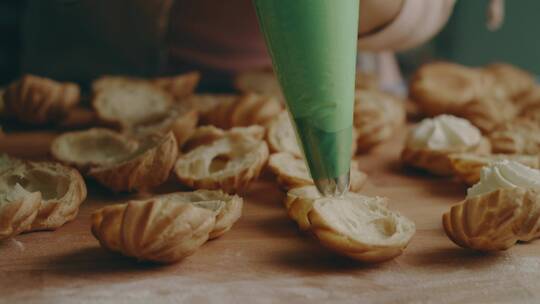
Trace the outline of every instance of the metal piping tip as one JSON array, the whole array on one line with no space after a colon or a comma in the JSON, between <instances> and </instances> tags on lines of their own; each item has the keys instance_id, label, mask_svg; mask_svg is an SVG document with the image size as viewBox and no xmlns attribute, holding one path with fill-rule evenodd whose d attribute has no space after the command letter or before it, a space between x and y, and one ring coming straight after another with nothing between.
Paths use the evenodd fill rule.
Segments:
<instances>
[{"instance_id":1,"label":"metal piping tip","mask_svg":"<svg viewBox=\"0 0 540 304\"><path fill-rule=\"evenodd\" d=\"M348 172L336 178L325 178L313 180L317 188L322 195L328 197L328 196L335 197L342 196L349 190L350 182L350 173Z\"/></svg>"}]
</instances>

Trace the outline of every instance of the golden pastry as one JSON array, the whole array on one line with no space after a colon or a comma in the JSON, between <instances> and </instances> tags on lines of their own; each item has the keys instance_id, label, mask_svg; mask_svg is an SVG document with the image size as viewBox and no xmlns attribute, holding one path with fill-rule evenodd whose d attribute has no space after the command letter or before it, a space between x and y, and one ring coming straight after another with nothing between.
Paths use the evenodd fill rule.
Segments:
<instances>
[{"instance_id":1,"label":"golden pastry","mask_svg":"<svg viewBox=\"0 0 540 304\"><path fill-rule=\"evenodd\" d=\"M469 189L465 200L451 208L450 212L443 214L443 226L448 236L453 242L462 247L483 251L505 250L511 247L518 241L529 241L540 236L540 171L523 165L513 161L504 160L493 163L482 169L480 181Z\"/></svg>"},{"instance_id":2,"label":"golden pastry","mask_svg":"<svg viewBox=\"0 0 540 304\"><path fill-rule=\"evenodd\" d=\"M144 122L155 117L166 115L173 104L173 97L158 87L151 84L145 81L126 81L122 84L107 84L109 85L98 84L98 89L94 94L92 102L94 108L99 118L104 122L129 129L130 127Z\"/></svg>"},{"instance_id":3,"label":"golden pastry","mask_svg":"<svg viewBox=\"0 0 540 304\"><path fill-rule=\"evenodd\" d=\"M251 93L235 99L224 100L215 106L215 108L208 112L203 117L203 121L207 124L213 125L219 128L226 129L234 127L245 127L253 125L259 125L264 126L282 111L282 106L278 99L274 97L265 96Z\"/></svg>"},{"instance_id":4,"label":"golden pastry","mask_svg":"<svg viewBox=\"0 0 540 304\"><path fill-rule=\"evenodd\" d=\"M201 76L199 72L191 72L188 73L170 76L165 76L154 78L150 80L151 82L170 94L176 100L180 100L185 97L191 95L195 90L200 80Z\"/></svg>"},{"instance_id":5,"label":"golden pastry","mask_svg":"<svg viewBox=\"0 0 540 304\"><path fill-rule=\"evenodd\" d=\"M518 110L519 112L524 114L528 111L524 110L530 106L535 106L540 105L540 85L534 85L528 92L521 95L520 96L513 99L514 104Z\"/></svg>"},{"instance_id":6,"label":"golden pastry","mask_svg":"<svg viewBox=\"0 0 540 304\"><path fill-rule=\"evenodd\" d=\"M481 135L480 131L466 120L449 115L441 115L434 118L425 119L410 132L401 155L402 162L408 165L426 170L432 173L445 176L453 173L451 162L449 156L454 153L458 153L467 152L477 154L490 154L490 143Z\"/></svg>"},{"instance_id":7,"label":"golden pastry","mask_svg":"<svg viewBox=\"0 0 540 304\"><path fill-rule=\"evenodd\" d=\"M270 170L276 175L278 183L285 189L291 189L314 184L304 160L296 157L288 153L275 153L270 156L268 165ZM367 175L359 169L357 161L353 160L351 163L350 190L355 192L360 190L364 185L367 180Z\"/></svg>"},{"instance_id":8,"label":"golden pastry","mask_svg":"<svg viewBox=\"0 0 540 304\"><path fill-rule=\"evenodd\" d=\"M280 86L272 70L261 70L257 71L249 71L241 73L237 76L234 82L235 88L239 91L243 93L255 93L267 96L275 97L282 102L284 99L283 94Z\"/></svg>"},{"instance_id":9,"label":"golden pastry","mask_svg":"<svg viewBox=\"0 0 540 304\"><path fill-rule=\"evenodd\" d=\"M532 75L526 71L512 65L504 63L495 63L489 65L484 68L485 72L491 75L495 78L497 84L502 88L506 95L512 99L515 99L529 92L533 87L536 81Z\"/></svg>"},{"instance_id":10,"label":"golden pastry","mask_svg":"<svg viewBox=\"0 0 540 304\"><path fill-rule=\"evenodd\" d=\"M79 103L80 99L80 89L78 85L74 83L62 83L49 79L32 75L26 75L9 85L5 91L3 97L5 104L5 111L7 115L12 116L23 122L31 124L38 124L53 123L66 116L70 109Z\"/></svg>"},{"instance_id":11,"label":"golden pastry","mask_svg":"<svg viewBox=\"0 0 540 304\"><path fill-rule=\"evenodd\" d=\"M10 193L20 200L25 198L28 194L39 193L39 202L37 212L35 217L31 222L30 227L26 227L24 231L33 230L49 230L58 228L67 222L72 220L78 215L79 207L86 198L87 190L84 181L78 172L74 169L56 163L44 162L21 162L17 165L11 166L5 170L0 171L0 183L1 193ZM33 203L34 197L30 197Z\"/></svg>"},{"instance_id":12,"label":"golden pastry","mask_svg":"<svg viewBox=\"0 0 540 304\"><path fill-rule=\"evenodd\" d=\"M215 224L209 235L209 239L214 239L221 236L231 229L234 224L238 221L242 214L243 199L236 195L229 195L221 191L205 190L198 190L191 192L180 192L156 196L155 198L166 202L169 201L176 203L190 203L197 207L211 210L215 212Z\"/></svg>"},{"instance_id":13,"label":"golden pastry","mask_svg":"<svg viewBox=\"0 0 540 304\"><path fill-rule=\"evenodd\" d=\"M162 113L153 117L149 117L144 121L138 123L130 127L128 132L136 136L144 136L157 133L165 134L170 131L174 134L177 143L179 148L194 134L198 121L198 114L194 107L187 103L177 103L170 108L166 113Z\"/></svg>"},{"instance_id":14,"label":"golden pastry","mask_svg":"<svg viewBox=\"0 0 540 304\"><path fill-rule=\"evenodd\" d=\"M454 174L466 183L470 185L476 184L480 179L480 175L482 168L491 164L492 163L503 160L511 160L536 169L540 168L540 161L538 156L518 154L497 154L481 155L470 153L457 153L449 156Z\"/></svg>"},{"instance_id":15,"label":"golden pastry","mask_svg":"<svg viewBox=\"0 0 540 304\"><path fill-rule=\"evenodd\" d=\"M297 223L300 230L307 231L311 226L308 216L309 211L312 209L313 203L316 199L323 198L315 186L310 185L291 189L288 191L284 201L288 216ZM382 206L387 207L387 199L376 197L372 200ZM348 197L348 194L344 195Z\"/></svg>"},{"instance_id":16,"label":"golden pastry","mask_svg":"<svg viewBox=\"0 0 540 304\"><path fill-rule=\"evenodd\" d=\"M179 261L187 256L192 254L209 239L210 235L216 226L216 218L226 203L225 200L238 200L239 198L233 197L217 192L198 192L192 193L180 193L142 200L128 202L124 204L108 206L96 211L92 216L92 233L106 249L139 259L163 263L171 263Z\"/></svg>"},{"instance_id":17,"label":"golden pastry","mask_svg":"<svg viewBox=\"0 0 540 304\"><path fill-rule=\"evenodd\" d=\"M254 126L246 128L234 128L228 131L224 131L213 127L201 127L186 145L188 147L186 153L179 157L174 168L175 173L180 182L190 187L200 189L222 189L229 193L241 191L246 188L248 184L258 177L268 158L269 153L268 148L263 139L264 133L264 128L259 126Z\"/></svg>"},{"instance_id":18,"label":"golden pastry","mask_svg":"<svg viewBox=\"0 0 540 304\"><path fill-rule=\"evenodd\" d=\"M121 161L129 155L133 154L139 147L139 142L116 132L106 129L95 128L85 131L81 131L65 133L57 137L51 144L51 153L54 158L66 164L76 167L85 173L91 167L112 165Z\"/></svg>"},{"instance_id":19,"label":"golden pastry","mask_svg":"<svg viewBox=\"0 0 540 304\"><path fill-rule=\"evenodd\" d=\"M178 145L172 132L164 134L153 134L137 138L133 138L105 129L91 129L87 131L65 133L54 140L51 146L51 153L58 160L78 167L86 174L92 177L105 186L114 191L145 190L159 185L167 179L178 154Z\"/></svg>"},{"instance_id":20,"label":"golden pastry","mask_svg":"<svg viewBox=\"0 0 540 304\"><path fill-rule=\"evenodd\" d=\"M484 94L483 82L485 78L480 71L457 64L446 62L435 62L426 64L419 68L412 78L409 89L411 99L416 102L424 113L430 116L434 116L447 113L452 114L456 109L470 102L479 96Z\"/></svg>"},{"instance_id":21,"label":"golden pastry","mask_svg":"<svg viewBox=\"0 0 540 304\"><path fill-rule=\"evenodd\" d=\"M268 124L266 137L270 150L275 153L284 152L290 153L296 157L303 157L303 154L298 143L294 128L290 119L289 115L287 111L282 111L277 117Z\"/></svg>"},{"instance_id":22,"label":"golden pastry","mask_svg":"<svg viewBox=\"0 0 540 304\"><path fill-rule=\"evenodd\" d=\"M153 85L168 93L177 101L179 101L193 94L200 80L200 72L190 72L190 73L146 79L128 76L120 76L106 75L97 79L92 82L92 89L95 95L101 91L106 90L111 88L128 87L136 86L140 84L143 86L148 85Z\"/></svg>"},{"instance_id":23,"label":"golden pastry","mask_svg":"<svg viewBox=\"0 0 540 304\"><path fill-rule=\"evenodd\" d=\"M531 104L523 108L521 113L520 114L520 118L522 118L530 120L534 122L538 125L540 125L540 103L538 104Z\"/></svg>"},{"instance_id":24,"label":"golden pastry","mask_svg":"<svg viewBox=\"0 0 540 304\"><path fill-rule=\"evenodd\" d=\"M540 153L540 125L537 123L528 119L521 118L514 121L506 123L498 127L492 132L488 136L492 146L492 150L494 153L517 154L526 154L535 155Z\"/></svg>"},{"instance_id":25,"label":"golden pastry","mask_svg":"<svg viewBox=\"0 0 540 304\"><path fill-rule=\"evenodd\" d=\"M310 230L324 246L338 253L363 262L372 263L383 262L394 258L402 254L416 231L415 224L410 220L396 212L390 210L382 203L380 198L369 197L353 193L349 193L342 197L326 197L315 199L312 204L312 208L307 215L311 226Z\"/></svg>"},{"instance_id":26,"label":"golden pastry","mask_svg":"<svg viewBox=\"0 0 540 304\"><path fill-rule=\"evenodd\" d=\"M356 93L354 113L354 126L357 132L357 149L362 152L367 151L379 144L380 144L392 137L399 128L404 125L406 116L404 102L389 94L372 90L357 90Z\"/></svg>"},{"instance_id":27,"label":"golden pastry","mask_svg":"<svg viewBox=\"0 0 540 304\"><path fill-rule=\"evenodd\" d=\"M282 112L267 125L267 131L266 140L272 153L277 153L284 152L289 153L299 158L303 158L303 154L299 145L296 134L289 115L287 111L280 111ZM351 132L353 137L351 145L352 155L356 154L358 133L354 127Z\"/></svg>"},{"instance_id":28,"label":"golden pastry","mask_svg":"<svg viewBox=\"0 0 540 304\"><path fill-rule=\"evenodd\" d=\"M23 188L20 184L8 185L6 180L0 178L0 241L17 235L29 229L37 216L41 201L41 192L38 191L30 192Z\"/></svg>"},{"instance_id":29,"label":"golden pastry","mask_svg":"<svg viewBox=\"0 0 540 304\"><path fill-rule=\"evenodd\" d=\"M356 80L355 85L356 89L363 89L378 90L379 88L379 82L376 75L372 73L357 71L356 76Z\"/></svg>"},{"instance_id":30,"label":"golden pastry","mask_svg":"<svg viewBox=\"0 0 540 304\"><path fill-rule=\"evenodd\" d=\"M230 104L236 101L241 96L233 94L194 94L190 96L182 99L180 103L185 103L196 109L200 116L200 124L205 125L211 124L207 120L209 113L213 112L215 108L221 104L225 103Z\"/></svg>"},{"instance_id":31,"label":"golden pastry","mask_svg":"<svg viewBox=\"0 0 540 304\"><path fill-rule=\"evenodd\" d=\"M172 132L165 134L154 134L143 138L139 140L138 148L132 153L126 155L116 162L99 166L93 167L88 171L88 175L94 178L100 183L106 187L116 192L137 190L140 191L149 189L162 184L167 180L177 158L178 154L178 145Z\"/></svg>"},{"instance_id":32,"label":"golden pastry","mask_svg":"<svg viewBox=\"0 0 540 304\"><path fill-rule=\"evenodd\" d=\"M496 91L492 91L491 93L487 93L483 96L475 99L465 105L457 108L454 113L455 115L466 119L485 133L489 133L498 126L506 122L513 120L518 114L517 109L512 102L508 98L501 94L496 93Z\"/></svg>"}]
</instances>

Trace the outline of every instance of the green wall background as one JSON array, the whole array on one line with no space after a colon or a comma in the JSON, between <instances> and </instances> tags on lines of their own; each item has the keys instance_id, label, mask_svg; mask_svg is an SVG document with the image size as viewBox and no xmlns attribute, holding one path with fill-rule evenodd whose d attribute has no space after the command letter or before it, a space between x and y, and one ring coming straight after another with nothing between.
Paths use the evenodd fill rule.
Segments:
<instances>
[{"instance_id":1,"label":"green wall background","mask_svg":"<svg viewBox=\"0 0 540 304\"><path fill-rule=\"evenodd\" d=\"M453 14L446 28L439 34L428 48L435 52L435 57L441 57L469 65L481 65L496 61L503 61L512 63L540 75L540 0L506 0L506 16L504 26L496 32L491 32L486 29L485 22L485 13L488 0L458 0Z\"/></svg>"}]
</instances>

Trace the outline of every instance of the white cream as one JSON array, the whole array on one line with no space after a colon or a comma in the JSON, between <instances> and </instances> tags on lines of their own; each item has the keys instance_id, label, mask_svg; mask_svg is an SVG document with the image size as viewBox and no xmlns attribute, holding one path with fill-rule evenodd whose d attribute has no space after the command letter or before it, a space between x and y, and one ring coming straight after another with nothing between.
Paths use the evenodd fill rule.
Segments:
<instances>
[{"instance_id":1,"label":"white cream","mask_svg":"<svg viewBox=\"0 0 540 304\"><path fill-rule=\"evenodd\" d=\"M414 128L409 136L407 144L410 148L418 149L441 150L453 149L457 147L471 147L477 145L481 140L482 136L479 130L467 120L450 115L441 115L431 119L424 119L418 126Z\"/></svg>"},{"instance_id":2,"label":"white cream","mask_svg":"<svg viewBox=\"0 0 540 304\"><path fill-rule=\"evenodd\" d=\"M468 198L492 192L499 189L510 189L518 187L529 189L536 189L540 190L540 170L533 169L514 161L502 160L493 163L483 168L481 172L481 177L479 182L467 190L467 196Z\"/></svg>"}]
</instances>

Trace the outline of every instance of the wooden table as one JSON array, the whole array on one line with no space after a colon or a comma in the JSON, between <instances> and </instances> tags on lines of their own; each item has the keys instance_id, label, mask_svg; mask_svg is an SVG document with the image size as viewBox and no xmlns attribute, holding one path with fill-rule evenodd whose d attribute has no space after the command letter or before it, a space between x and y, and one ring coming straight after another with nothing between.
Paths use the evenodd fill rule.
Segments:
<instances>
[{"instance_id":1,"label":"wooden table","mask_svg":"<svg viewBox=\"0 0 540 304\"><path fill-rule=\"evenodd\" d=\"M360 158L362 167L370 176L364 193L390 197L391 206L417 222L417 233L403 256L381 265L364 265L339 257L324 249L314 240L299 232L286 216L282 203L283 195L268 175L244 193L246 200L242 218L228 234L206 244L192 256L173 266L159 266L138 262L102 250L91 234L89 217L93 210L112 202L125 200L127 196L115 196L89 181L90 194L77 219L56 231L26 234L0 244L0 303L278 303L540 303L540 242L517 246L506 252L484 255L460 249L447 239L441 227L441 214L464 196L465 187L457 182L432 177L401 168L398 159L402 139L400 135L391 142ZM47 154L49 144L55 135L48 132L14 133L0 141L0 151L23 157L42 158ZM173 180L165 189L177 188Z\"/></svg>"}]
</instances>

